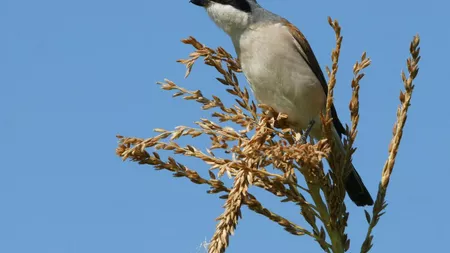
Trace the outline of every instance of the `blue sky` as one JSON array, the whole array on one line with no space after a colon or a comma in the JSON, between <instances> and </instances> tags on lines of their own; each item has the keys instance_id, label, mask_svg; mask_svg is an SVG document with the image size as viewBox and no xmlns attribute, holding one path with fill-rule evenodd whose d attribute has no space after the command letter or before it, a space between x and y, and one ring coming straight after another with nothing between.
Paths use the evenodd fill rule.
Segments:
<instances>
[{"instance_id":1,"label":"blue sky","mask_svg":"<svg viewBox=\"0 0 450 253\"><path fill-rule=\"evenodd\" d=\"M180 39L192 35L211 47L223 46L233 53L229 39L209 19L202 9L183 1L49 0L2 0L0 4L0 95L0 130L2 135L0 177L0 252L16 253L29 252L43 253L80 252L178 252L195 253L200 243L211 237L224 202L213 195L206 195L207 187L174 178L169 173L123 161L115 156L116 135L148 137L156 127L170 129L179 125L188 125L209 114L200 110L198 104L171 98L170 93L161 91L154 83L168 78L189 89L202 89L207 94L226 95L214 78L218 75L206 67L196 65L191 78L184 80L184 67L174 61L188 55L192 49L180 43ZM342 121L349 123L347 108L350 93L351 67L363 50L367 51L373 62L361 86L361 119L354 163L371 192L375 193L385 159L401 88L400 70L404 69L410 40L418 32L421 36L422 58L420 72L403 140L387 197L389 204L386 214L376 228L373 252L438 252L445 248L449 237L447 213L450 206L448 192L450 142L448 104L449 89L446 64L449 58L448 12L450 3L444 0L315 1L275 0L259 0L261 5L287 18L305 33L323 67L329 64L329 53L334 44L334 35L327 23L327 15L337 18L342 25L344 38L335 102ZM243 217L234 235L228 252L320 252L320 248L309 238L291 236L264 217L255 214L244 208ZM362 210L349 203L350 217L348 232L352 241L352 252L357 252L366 232L366 224ZM303 225L294 206L282 203L270 195L252 190L266 206ZM204 173L208 167L196 161L180 160Z\"/></svg>"}]
</instances>

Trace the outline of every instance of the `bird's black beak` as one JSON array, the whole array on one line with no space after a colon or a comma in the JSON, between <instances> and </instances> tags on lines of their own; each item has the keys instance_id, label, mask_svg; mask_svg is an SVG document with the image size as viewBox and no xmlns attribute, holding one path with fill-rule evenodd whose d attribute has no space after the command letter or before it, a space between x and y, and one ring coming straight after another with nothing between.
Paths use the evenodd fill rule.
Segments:
<instances>
[{"instance_id":1,"label":"bird's black beak","mask_svg":"<svg viewBox=\"0 0 450 253\"><path fill-rule=\"evenodd\" d=\"M190 2L198 6L206 7L207 4L209 0L190 0Z\"/></svg>"}]
</instances>

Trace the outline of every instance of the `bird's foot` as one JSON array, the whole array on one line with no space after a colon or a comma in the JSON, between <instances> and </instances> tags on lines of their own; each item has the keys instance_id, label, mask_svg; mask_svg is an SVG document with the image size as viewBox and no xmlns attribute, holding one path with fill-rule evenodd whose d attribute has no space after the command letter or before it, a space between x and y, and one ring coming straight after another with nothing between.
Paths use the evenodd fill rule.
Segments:
<instances>
[{"instance_id":1,"label":"bird's foot","mask_svg":"<svg viewBox=\"0 0 450 253\"><path fill-rule=\"evenodd\" d=\"M315 121L313 120L311 120L308 125L307 129L304 132L300 139L300 144L306 144L307 138L309 135L315 123Z\"/></svg>"}]
</instances>

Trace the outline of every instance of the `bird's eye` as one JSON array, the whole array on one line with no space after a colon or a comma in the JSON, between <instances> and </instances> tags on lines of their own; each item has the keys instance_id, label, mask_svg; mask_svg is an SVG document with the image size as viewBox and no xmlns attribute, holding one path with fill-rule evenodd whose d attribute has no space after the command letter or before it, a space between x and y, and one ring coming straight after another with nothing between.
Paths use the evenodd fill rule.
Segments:
<instances>
[{"instance_id":1,"label":"bird's eye","mask_svg":"<svg viewBox=\"0 0 450 253\"><path fill-rule=\"evenodd\" d=\"M229 5L239 10L246 12L251 12L251 7L248 1L249 0L210 0L212 1L221 4L225 5ZM254 0L252 1L256 3L256 1Z\"/></svg>"}]
</instances>

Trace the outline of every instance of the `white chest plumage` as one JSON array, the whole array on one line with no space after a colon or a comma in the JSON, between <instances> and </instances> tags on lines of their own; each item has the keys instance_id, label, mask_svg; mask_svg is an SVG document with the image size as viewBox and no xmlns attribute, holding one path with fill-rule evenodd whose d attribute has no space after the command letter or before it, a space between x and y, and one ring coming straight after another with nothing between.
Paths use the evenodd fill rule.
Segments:
<instances>
[{"instance_id":1,"label":"white chest plumage","mask_svg":"<svg viewBox=\"0 0 450 253\"><path fill-rule=\"evenodd\" d=\"M286 113L289 117L291 122L295 122L298 127L305 128L312 119L318 119L320 112L324 108L326 95L320 83L308 65L298 52L299 48L289 30L281 24L273 24L266 26L260 26L253 29L248 29L239 36L232 39L235 46L245 75L252 88L259 103L267 104L279 112Z\"/></svg>"}]
</instances>

